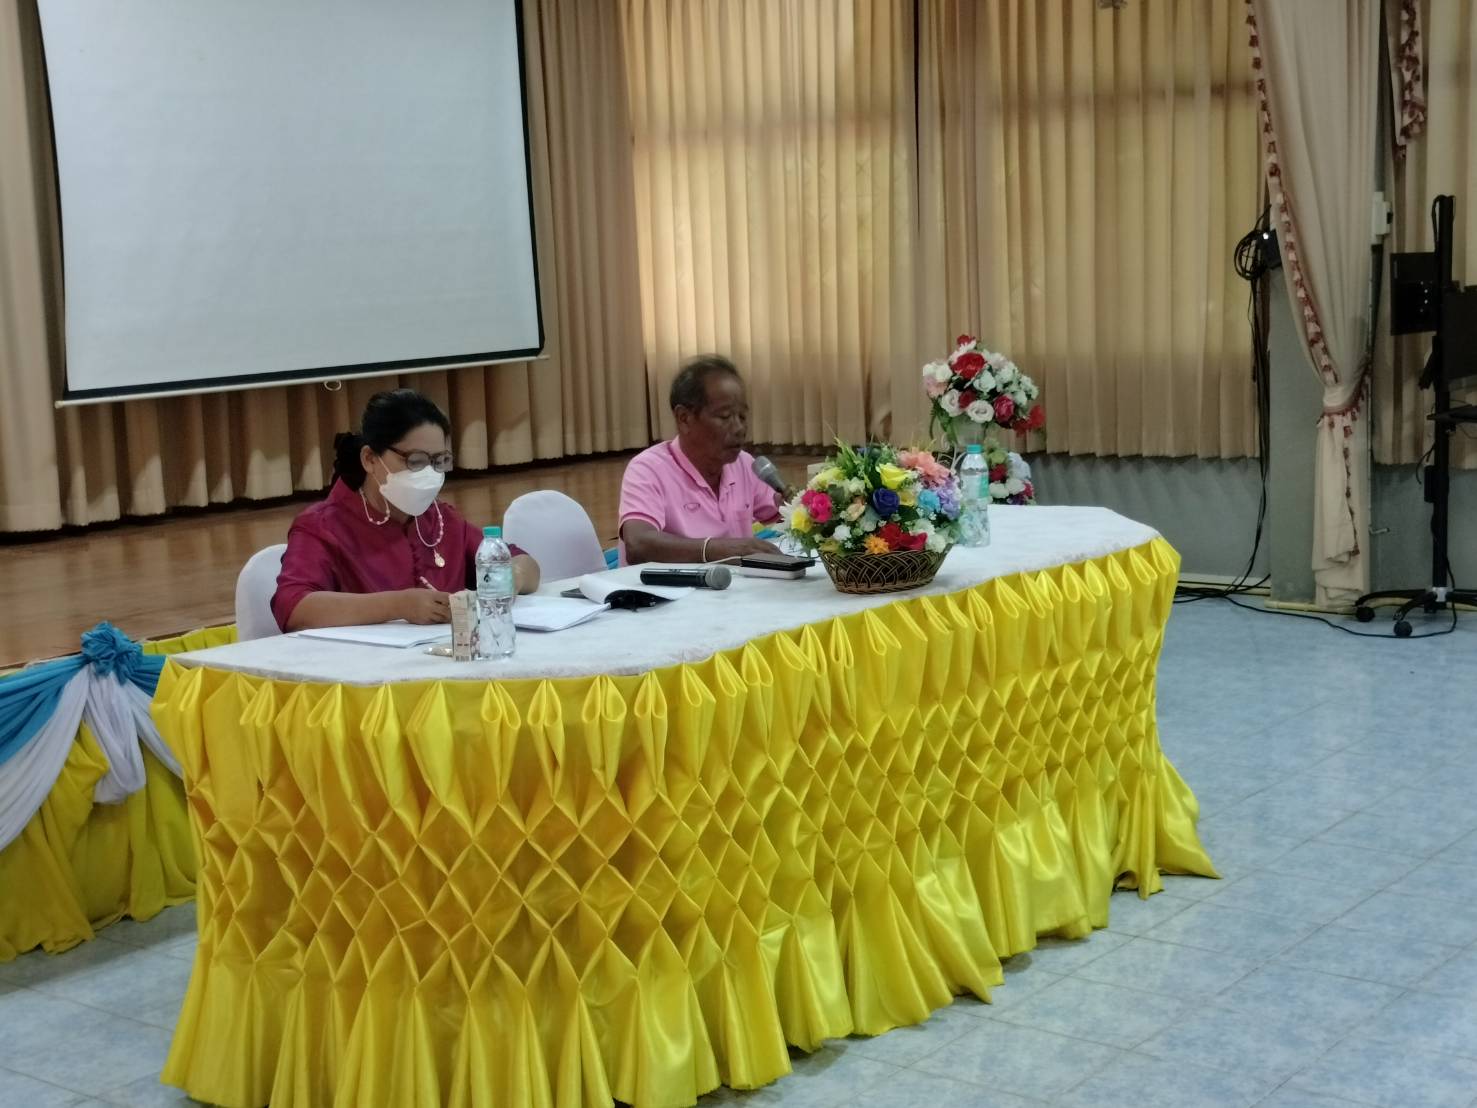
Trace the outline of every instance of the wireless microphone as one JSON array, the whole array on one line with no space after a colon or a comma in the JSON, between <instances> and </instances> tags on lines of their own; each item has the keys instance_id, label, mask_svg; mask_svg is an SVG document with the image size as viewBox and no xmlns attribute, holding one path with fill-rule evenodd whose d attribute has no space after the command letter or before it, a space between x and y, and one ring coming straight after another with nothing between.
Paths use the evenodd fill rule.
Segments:
<instances>
[{"instance_id":1,"label":"wireless microphone","mask_svg":"<svg viewBox=\"0 0 1477 1108\"><path fill-rule=\"evenodd\" d=\"M754 473L761 481L787 499L791 493L777 468L769 458L762 456L753 458L752 469Z\"/></svg>"},{"instance_id":2,"label":"wireless microphone","mask_svg":"<svg viewBox=\"0 0 1477 1108\"><path fill-rule=\"evenodd\" d=\"M732 579L732 572L728 567L721 565L712 565L702 568L645 569L640 572L640 579L643 584L659 586L706 588L714 590L728 589Z\"/></svg>"}]
</instances>

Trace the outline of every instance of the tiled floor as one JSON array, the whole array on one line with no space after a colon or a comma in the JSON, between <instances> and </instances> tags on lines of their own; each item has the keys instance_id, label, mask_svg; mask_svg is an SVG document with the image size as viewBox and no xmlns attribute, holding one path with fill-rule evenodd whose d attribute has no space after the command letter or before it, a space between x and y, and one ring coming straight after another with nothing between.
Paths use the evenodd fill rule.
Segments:
<instances>
[{"instance_id":1,"label":"tiled floor","mask_svg":"<svg viewBox=\"0 0 1477 1108\"><path fill-rule=\"evenodd\" d=\"M1114 895L1111 927L1080 943L1047 942L1007 964L1007 982L988 1005L963 998L925 1024L873 1039L839 1042L795 1062L795 1074L759 1092L716 1094L703 1105L977 1108L1030 1105L1150 1106L1259 1105L1270 1107L1477 1105L1477 674L1477 617L1452 636L1425 641L1357 640L1311 623L1243 613L1202 602L1175 610L1162 670L1160 716L1163 746L1202 801L1202 835L1226 880L1168 878L1166 892L1143 903L1131 894ZM18 1108L79 1104L164 1105L184 1100L157 1082L193 949L193 913L187 906L143 925L125 923L58 959L32 954L0 968L0 1107Z\"/></svg>"}]
</instances>

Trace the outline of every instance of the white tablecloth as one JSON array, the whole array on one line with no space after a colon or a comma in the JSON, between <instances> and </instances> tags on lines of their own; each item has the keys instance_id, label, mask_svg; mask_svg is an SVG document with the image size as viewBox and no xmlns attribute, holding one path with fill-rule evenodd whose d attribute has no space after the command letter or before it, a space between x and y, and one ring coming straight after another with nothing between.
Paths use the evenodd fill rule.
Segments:
<instances>
[{"instance_id":1,"label":"white tablecloth","mask_svg":"<svg viewBox=\"0 0 1477 1108\"><path fill-rule=\"evenodd\" d=\"M515 656L507 660L465 663L426 654L423 648L393 649L290 636L272 637L174 656L172 661L183 666L206 666L280 680L367 685L406 681L621 675L700 660L772 632L817 622L907 597L954 592L999 577L1088 560L1149 543L1158 532L1102 508L992 507L993 542L988 548L953 548L932 584L920 590L877 596L855 596L838 593L819 564L799 581L737 577L726 591L696 590L682 599L638 612L610 612L570 630L549 634L519 632ZM539 592L557 596L569 583L549 582Z\"/></svg>"}]
</instances>

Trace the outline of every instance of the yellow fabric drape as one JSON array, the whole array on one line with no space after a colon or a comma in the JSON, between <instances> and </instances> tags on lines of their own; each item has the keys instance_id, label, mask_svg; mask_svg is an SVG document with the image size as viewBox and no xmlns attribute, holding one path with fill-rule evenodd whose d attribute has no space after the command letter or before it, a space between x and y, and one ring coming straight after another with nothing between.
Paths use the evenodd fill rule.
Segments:
<instances>
[{"instance_id":1,"label":"yellow fabric drape","mask_svg":"<svg viewBox=\"0 0 1477 1108\"><path fill-rule=\"evenodd\" d=\"M93 805L93 787L109 769L106 756L85 723L46 802L14 841L0 851L0 963L38 946L54 954L94 937L95 931L125 916L146 921L167 906L191 900L195 891L196 858L181 781L145 750L146 786L119 805ZM170 654L234 642L234 627L221 627L140 645L147 654Z\"/></svg>"},{"instance_id":2,"label":"yellow fabric drape","mask_svg":"<svg viewBox=\"0 0 1477 1108\"><path fill-rule=\"evenodd\" d=\"M1426 251L1434 248L1430 215L1432 200L1440 193L1457 197L1456 240L1454 244L1453 277L1465 284L1477 284L1477 82L1474 78L1474 61L1477 57L1477 3L1472 0L1420 0L1420 53L1425 80L1426 116L1424 130L1410 142L1404 160L1394 165L1394 229L1386 244L1389 251ZM1386 281L1374 375L1374 425L1375 461L1388 464L1417 462L1430 447L1432 394L1417 385L1430 350L1430 336L1407 336L1391 339L1388 334L1389 285ZM1464 433L1451 438L1452 466L1477 469L1477 445ZM1477 388L1468 387L1452 392L1456 403L1477 403Z\"/></svg>"},{"instance_id":3,"label":"yellow fabric drape","mask_svg":"<svg viewBox=\"0 0 1477 1108\"><path fill-rule=\"evenodd\" d=\"M0 406L0 531L43 530L247 498L258 499L323 488L331 469L331 437L353 424L369 394L397 379L355 380L336 393L319 386L301 386L53 411L51 406L63 350L57 211L35 0L21 0L0 10L0 356L7 402ZM451 415L458 464L470 469L644 446L648 441L625 82L617 14L610 5L526 0L524 14L529 124L548 361L406 376L401 380L432 395Z\"/></svg>"},{"instance_id":4,"label":"yellow fabric drape","mask_svg":"<svg viewBox=\"0 0 1477 1108\"><path fill-rule=\"evenodd\" d=\"M1235 244L1260 213L1256 110L1240 1L1167 0L1104 11L1088 0L920 0L919 136L921 233L918 314L933 359L948 353L958 330L971 330L990 348L1005 351L1040 384L1049 419L1044 446L1072 454L1242 456L1255 452L1246 286L1231 268Z\"/></svg>"},{"instance_id":5,"label":"yellow fabric drape","mask_svg":"<svg viewBox=\"0 0 1477 1108\"><path fill-rule=\"evenodd\" d=\"M343 686L284 682L169 664L155 701L155 720L183 765L200 856L198 957L163 1078L212 1104L284 1108L339 1104L551 1106L685 1106L718 1084L758 1087L790 1071L787 1044L814 1050L824 1039L915 1023L966 990L983 997L1001 980L999 959L1032 947L1042 932L1078 937L1106 924L1114 884L1155 892L1161 871L1214 874L1196 836L1197 803L1157 745L1154 676L1180 560L1159 540L1112 556L997 580L950 595L918 598L772 635L700 662L629 677Z\"/></svg>"},{"instance_id":6,"label":"yellow fabric drape","mask_svg":"<svg viewBox=\"0 0 1477 1108\"><path fill-rule=\"evenodd\" d=\"M664 435L673 431L666 390L682 360L706 349L731 353L748 378L755 441L786 444L822 444L840 435L856 440L871 432L907 438L916 428L891 424L897 383L905 380L908 410L919 387L911 327L913 232L913 23L910 5L887 0L693 0L621 0L631 104L644 334L653 421Z\"/></svg>"}]
</instances>

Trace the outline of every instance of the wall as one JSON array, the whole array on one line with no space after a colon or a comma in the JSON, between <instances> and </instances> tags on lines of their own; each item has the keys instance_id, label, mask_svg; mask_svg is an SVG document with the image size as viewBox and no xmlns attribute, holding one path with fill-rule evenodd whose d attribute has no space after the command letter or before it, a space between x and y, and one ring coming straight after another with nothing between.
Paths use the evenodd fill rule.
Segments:
<instances>
[{"instance_id":1,"label":"wall","mask_svg":"<svg viewBox=\"0 0 1477 1108\"><path fill-rule=\"evenodd\" d=\"M1282 269L1272 273L1268 287L1269 317L1270 437L1268 525L1272 599L1285 602L1311 602L1314 597L1314 580L1311 567L1316 429L1322 406L1322 389L1295 330Z\"/></svg>"},{"instance_id":2,"label":"wall","mask_svg":"<svg viewBox=\"0 0 1477 1108\"><path fill-rule=\"evenodd\" d=\"M1375 589L1423 588L1431 583L1430 507L1424 501L1424 489L1416 480L1417 466L1376 466L1373 473L1372 540L1372 572ZM1463 587L1477 587L1477 471L1454 471L1451 476L1449 556L1453 578Z\"/></svg>"},{"instance_id":3,"label":"wall","mask_svg":"<svg viewBox=\"0 0 1477 1108\"><path fill-rule=\"evenodd\" d=\"M1252 545L1261 485L1255 460L1203 460L1199 459L1074 457L1063 455L1045 455L1030 458L1040 503L1048 505L1101 505L1158 529L1182 555L1182 572L1189 577L1236 577L1246 568ZM1267 571L1267 545L1265 536L1254 574L1259 578Z\"/></svg>"}]
</instances>

